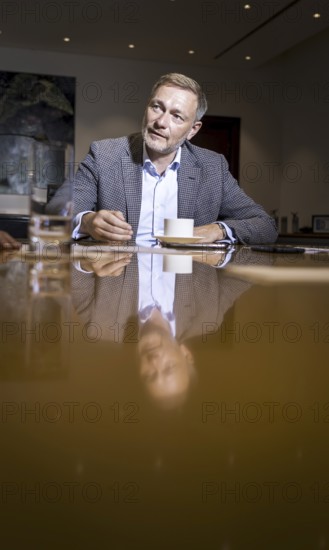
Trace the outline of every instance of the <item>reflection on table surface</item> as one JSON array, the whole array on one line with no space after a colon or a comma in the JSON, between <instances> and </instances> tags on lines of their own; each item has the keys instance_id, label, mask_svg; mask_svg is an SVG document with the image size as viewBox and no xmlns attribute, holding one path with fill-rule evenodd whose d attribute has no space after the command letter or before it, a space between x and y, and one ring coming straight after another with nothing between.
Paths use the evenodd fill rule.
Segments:
<instances>
[{"instance_id":1,"label":"reflection on table surface","mask_svg":"<svg viewBox=\"0 0 329 550\"><path fill-rule=\"evenodd\" d=\"M329 544L328 521L328 431L329 253L276 255L253 252L247 246L224 252L139 252L132 248L95 251L87 247L71 258L33 257L24 251L2 255L0 267L1 333L1 488L2 540L5 548L148 548L198 548L239 549L326 548Z\"/></svg>"}]
</instances>

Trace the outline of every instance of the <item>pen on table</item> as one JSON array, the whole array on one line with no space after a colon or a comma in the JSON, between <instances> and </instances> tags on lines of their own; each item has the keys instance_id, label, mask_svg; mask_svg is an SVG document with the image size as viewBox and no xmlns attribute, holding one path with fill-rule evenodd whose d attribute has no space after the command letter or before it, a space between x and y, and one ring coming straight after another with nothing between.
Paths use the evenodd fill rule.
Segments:
<instances>
[{"instance_id":1,"label":"pen on table","mask_svg":"<svg viewBox=\"0 0 329 550\"><path fill-rule=\"evenodd\" d=\"M308 247L304 248L305 253L311 253L309 254L321 252L328 253L329 253L329 246L328 248L312 247Z\"/></svg>"},{"instance_id":2,"label":"pen on table","mask_svg":"<svg viewBox=\"0 0 329 550\"><path fill-rule=\"evenodd\" d=\"M311 247L302 247L278 245L253 245L249 247L251 250L259 252L279 253L283 254L288 253L294 254L292 253L300 253L313 254L325 252L323 253L329 253L329 248Z\"/></svg>"}]
</instances>

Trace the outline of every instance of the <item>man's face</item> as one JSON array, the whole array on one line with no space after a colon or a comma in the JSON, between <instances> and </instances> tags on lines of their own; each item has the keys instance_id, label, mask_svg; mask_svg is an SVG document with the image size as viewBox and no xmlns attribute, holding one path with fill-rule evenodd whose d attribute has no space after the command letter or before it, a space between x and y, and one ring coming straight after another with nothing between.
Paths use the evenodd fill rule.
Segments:
<instances>
[{"instance_id":1,"label":"man's face","mask_svg":"<svg viewBox=\"0 0 329 550\"><path fill-rule=\"evenodd\" d=\"M197 97L193 92L173 86L162 86L159 87L147 106L143 121L143 135L148 151L162 155L167 155L174 152L183 144L186 139L191 139L197 132L201 126L201 121L195 121L197 106Z\"/></svg>"},{"instance_id":2,"label":"man's face","mask_svg":"<svg viewBox=\"0 0 329 550\"><path fill-rule=\"evenodd\" d=\"M180 344L165 330L148 322L142 331L138 347L140 358L140 375L151 397L156 400L164 402L173 398L183 396L187 394L191 381L191 367L189 366L193 361L191 354L184 345Z\"/></svg>"}]
</instances>

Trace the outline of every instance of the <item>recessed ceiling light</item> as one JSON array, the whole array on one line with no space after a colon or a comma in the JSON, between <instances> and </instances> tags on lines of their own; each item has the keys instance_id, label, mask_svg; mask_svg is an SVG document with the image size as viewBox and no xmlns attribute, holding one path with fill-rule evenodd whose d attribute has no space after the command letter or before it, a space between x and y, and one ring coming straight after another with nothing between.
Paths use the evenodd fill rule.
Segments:
<instances>
[{"instance_id":1,"label":"recessed ceiling light","mask_svg":"<svg viewBox=\"0 0 329 550\"><path fill-rule=\"evenodd\" d=\"M130 44L127 46L131 49L135 48L135 45L134 44Z\"/></svg>"},{"instance_id":2,"label":"recessed ceiling light","mask_svg":"<svg viewBox=\"0 0 329 550\"><path fill-rule=\"evenodd\" d=\"M248 10L251 9L251 5L249 4L245 4L244 7L244 9Z\"/></svg>"},{"instance_id":3,"label":"recessed ceiling light","mask_svg":"<svg viewBox=\"0 0 329 550\"><path fill-rule=\"evenodd\" d=\"M192 55L196 52L195 51L191 49L187 51L189 52L188 53Z\"/></svg>"},{"instance_id":4,"label":"recessed ceiling light","mask_svg":"<svg viewBox=\"0 0 329 550\"><path fill-rule=\"evenodd\" d=\"M321 14L317 12L313 14L313 18L320 18L321 16Z\"/></svg>"},{"instance_id":5,"label":"recessed ceiling light","mask_svg":"<svg viewBox=\"0 0 329 550\"><path fill-rule=\"evenodd\" d=\"M63 40L65 42L70 42L70 38L68 37L64 37Z\"/></svg>"},{"instance_id":6,"label":"recessed ceiling light","mask_svg":"<svg viewBox=\"0 0 329 550\"><path fill-rule=\"evenodd\" d=\"M246 57L245 55L245 60L249 61L250 59L251 61L251 56L247 55Z\"/></svg>"}]
</instances>

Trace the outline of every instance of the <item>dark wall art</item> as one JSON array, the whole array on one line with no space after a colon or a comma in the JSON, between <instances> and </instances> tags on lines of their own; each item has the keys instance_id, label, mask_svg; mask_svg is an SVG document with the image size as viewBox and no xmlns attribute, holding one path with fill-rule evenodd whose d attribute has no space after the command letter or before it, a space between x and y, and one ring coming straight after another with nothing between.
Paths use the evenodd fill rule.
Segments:
<instances>
[{"instance_id":1,"label":"dark wall art","mask_svg":"<svg viewBox=\"0 0 329 550\"><path fill-rule=\"evenodd\" d=\"M75 100L75 78L69 77L0 71L0 203L2 195L29 195L29 181L28 174L33 173L36 181L48 193L53 194L70 172L74 164L74 122Z\"/></svg>"}]
</instances>

